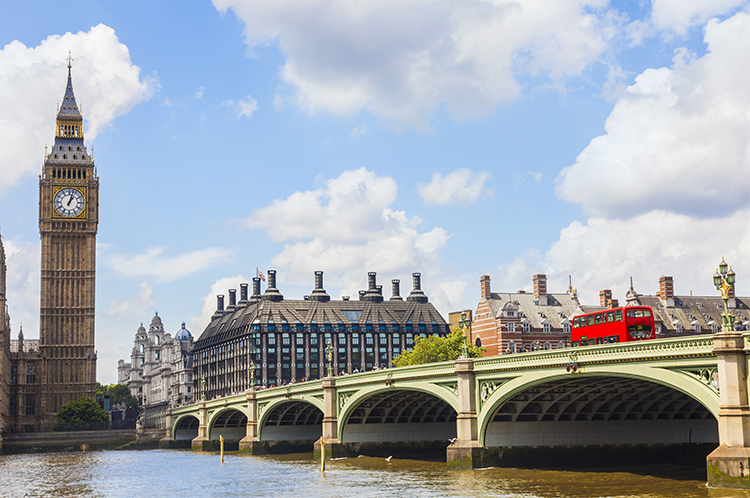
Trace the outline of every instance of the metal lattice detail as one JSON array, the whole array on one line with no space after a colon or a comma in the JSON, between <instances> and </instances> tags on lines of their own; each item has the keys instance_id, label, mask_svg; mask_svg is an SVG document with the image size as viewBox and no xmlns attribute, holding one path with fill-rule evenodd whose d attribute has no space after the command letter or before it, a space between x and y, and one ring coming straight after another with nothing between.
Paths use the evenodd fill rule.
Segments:
<instances>
[{"instance_id":1,"label":"metal lattice detail","mask_svg":"<svg viewBox=\"0 0 750 498\"><path fill-rule=\"evenodd\" d=\"M501 381L482 381L480 384L480 397L483 403L501 386L508 380L503 380Z\"/></svg>"},{"instance_id":2,"label":"metal lattice detail","mask_svg":"<svg viewBox=\"0 0 750 498\"><path fill-rule=\"evenodd\" d=\"M456 382L450 382L446 383L437 383L435 384L447 390L457 398L458 398L458 383Z\"/></svg>"},{"instance_id":3,"label":"metal lattice detail","mask_svg":"<svg viewBox=\"0 0 750 498\"><path fill-rule=\"evenodd\" d=\"M707 386L718 396L719 394L719 387L718 370L715 368L706 368L687 370L678 370L679 372L692 377L698 380Z\"/></svg>"},{"instance_id":4,"label":"metal lattice detail","mask_svg":"<svg viewBox=\"0 0 750 498\"><path fill-rule=\"evenodd\" d=\"M352 393L343 393L339 394L339 408L343 408L350 397Z\"/></svg>"},{"instance_id":5,"label":"metal lattice detail","mask_svg":"<svg viewBox=\"0 0 750 498\"><path fill-rule=\"evenodd\" d=\"M258 406L258 416L260 417L262 414L265 408L268 403L258 403L257 408Z\"/></svg>"}]
</instances>

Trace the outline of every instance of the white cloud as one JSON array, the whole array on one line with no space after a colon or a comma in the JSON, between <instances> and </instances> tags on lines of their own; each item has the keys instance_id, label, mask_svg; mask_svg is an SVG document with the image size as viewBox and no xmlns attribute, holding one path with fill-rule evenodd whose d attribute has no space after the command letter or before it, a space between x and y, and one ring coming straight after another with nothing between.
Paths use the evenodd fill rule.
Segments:
<instances>
[{"instance_id":1,"label":"white cloud","mask_svg":"<svg viewBox=\"0 0 750 498\"><path fill-rule=\"evenodd\" d=\"M22 324L26 338L39 338L40 265L41 256L39 244L29 242L19 245L7 239L3 239L2 242L5 248L7 272L6 290L13 339L17 334Z\"/></svg>"},{"instance_id":2,"label":"white cloud","mask_svg":"<svg viewBox=\"0 0 750 498\"><path fill-rule=\"evenodd\" d=\"M200 85L198 89L195 93L195 98L197 99L201 99L204 93L205 87L201 86Z\"/></svg>"},{"instance_id":3,"label":"white cloud","mask_svg":"<svg viewBox=\"0 0 750 498\"><path fill-rule=\"evenodd\" d=\"M117 273L124 277L143 276L152 276L159 282L171 281L182 278L223 262L232 256L233 252L227 249L216 247L199 250L176 256L165 256L165 247L153 247L147 249L144 254L134 255L113 255L108 258L110 264Z\"/></svg>"},{"instance_id":4,"label":"white cloud","mask_svg":"<svg viewBox=\"0 0 750 498\"><path fill-rule=\"evenodd\" d=\"M67 72L67 55L70 48L73 58L73 83L77 101L82 108L85 122L85 136L89 146L100 130L110 124L114 118L127 112L138 103L149 99L159 84L154 78L139 79L140 69L131 63L128 48L120 43L113 29L100 23L86 32L50 36L35 47L27 47L19 41L12 41L0 50L0 106L3 110L0 120L0 135L8 145L0 161L0 192L12 186L24 175L38 173L44 143L50 145L54 139L54 120L56 105L64 95Z\"/></svg>"},{"instance_id":5,"label":"white cloud","mask_svg":"<svg viewBox=\"0 0 750 498\"><path fill-rule=\"evenodd\" d=\"M253 114L258 108L257 104L257 100L248 95L247 100L241 100L235 101L230 99L222 103L227 107L236 113L236 118L245 117L250 118Z\"/></svg>"},{"instance_id":6,"label":"white cloud","mask_svg":"<svg viewBox=\"0 0 750 498\"><path fill-rule=\"evenodd\" d=\"M432 113L443 105L458 119L485 115L501 102L514 98L519 92L517 77L530 75L559 87L570 76L578 75L605 52L621 21L617 14L607 10L603 0L556 1L480 2L464 0L390 0L375 2L362 2L358 0L300 2L292 0L257 2L242 0L212 0L220 13L231 9L245 24L245 40L250 49L270 43L276 43L287 58L279 75L296 93L297 104L311 112L324 111L336 114L350 114L366 110L399 126L407 125L425 129Z\"/></svg>"},{"instance_id":7,"label":"white cloud","mask_svg":"<svg viewBox=\"0 0 750 498\"><path fill-rule=\"evenodd\" d=\"M419 194L426 204L447 205L453 205L457 204L466 205L473 204L481 195L492 195L492 190L485 187L485 183L493 176L487 171L476 173L466 168L460 168L444 176L439 173L433 173L430 183L426 184L418 183L417 188Z\"/></svg>"},{"instance_id":8,"label":"white cloud","mask_svg":"<svg viewBox=\"0 0 750 498\"><path fill-rule=\"evenodd\" d=\"M239 289L239 284L248 282L248 279L241 275L234 275L236 276L224 277L217 280L211 285L209 293L204 296L200 315L190 317L188 328L191 332L196 340L198 339L209 322L211 317L216 310L217 302L216 295L225 295L225 306L228 306L228 289Z\"/></svg>"},{"instance_id":9,"label":"white cloud","mask_svg":"<svg viewBox=\"0 0 750 498\"><path fill-rule=\"evenodd\" d=\"M366 124L362 124L362 125L356 127L351 130L349 134L351 138L357 139L363 136L369 132L369 128Z\"/></svg>"},{"instance_id":10,"label":"white cloud","mask_svg":"<svg viewBox=\"0 0 750 498\"><path fill-rule=\"evenodd\" d=\"M712 17L728 13L739 6L746 2L746 0L713 0L709 1L701 0L653 0L652 4L651 21L656 29L672 31L678 34L684 34L691 26L703 24Z\"/></svg>"},{"instance_id":11,"label":"white cloud","mask_svg":"<svg viewBox=\"0 0 750 498\"><path fill-rule=\"evenodd\" d=\"M699 219L663 211L654 211L626 220L611 220L592 218L585 223L575 221L561 231L560 237L543 256L537 250L530 250L509 264L500 266L492 281L493 292L513 291L523 288L531 291L531 276L537 273L547 273L549 292L565 292L568 286L568 275L572 275L573 287L578 289L582 303L598 304L598 291L607 288L623 303L631 275L634 280L635 291L646 294L655 294L658 289L658 278L662 275L674 275L677 294L688 295L691 291L696 295L717 295L712 283L712 275L722 256L732 264L737 276L750 275L750 261L747 257L747 249L750 245L750 210L741 210L727 218ZM738 295L748 295L750 284L738 277Z\"/></svg>"},{"instance_id":12,"label":"white cloud","mask_svg":"<svg viewBox=\"0 0 750 498\"><path fill-rule=\"evenodd\" d=\"M535 182L535 183L539 184L543 176L544 175L540 172L529 172L529 175L531 175Z\"/></svg>"},{"instance_id":13,"label":"white cloud","mask_svg":"<svg viewBox=\"0 0 750 498\"><path fill-rule=\"evenodd\" d=\"M622 218L661 209L703 217L726 215L747 206L750 195L750 150L748 144L750 124L750 65L746 49L750 44L750 14L739 13L724 22L709 21L704 32L709 51L705 56L691 60L684 50L677 51L672 68L649 69L641 73L617 102L605 125L607 134L593 139L573 164L562 171L558 178L557 194L564 199L582 204L591 215Z\"/></svg>"},{"instance_id":14,"label":"white cloud","mask_svg":"<svg viewBox=\"0 0 750 498\"><path fill-rule=\"evenodd\" d=\"M156 307L156 301L154 297L153 288L147 280L145 280L139 284L139 291L130 299L111 300L105 314L132 321L137 321L136 317L141 316L145 309L151 309Z\"/></svg>"},{"instance_id":15,"label":"white cloud","mask_svg":"<svg viewBox=\"0 0 750 498\"><path fill-rule=\"evenodd\" d=\"M287 199L273 201L270 205L253 212L246 222L246 226L264 229L270 237L277 241L287 242L282 251L272 259L271 263L282 270L286 282L309 284L316 269L326 271L326 283L342 289L341 294L355 296L365 280L367 271L376 271L384 275L409 274L414 271L426 271L439 265L440 253L451 236L442 228L435 227L425 233L418 230L422 220L418 216L408 217L404 211L395 211L389 207L396 199L398 187L391 177L381 177L370 171L361 168L342 172L338 178L323 180L316 190L292 193Z\"/></svg>"}]
</instances>

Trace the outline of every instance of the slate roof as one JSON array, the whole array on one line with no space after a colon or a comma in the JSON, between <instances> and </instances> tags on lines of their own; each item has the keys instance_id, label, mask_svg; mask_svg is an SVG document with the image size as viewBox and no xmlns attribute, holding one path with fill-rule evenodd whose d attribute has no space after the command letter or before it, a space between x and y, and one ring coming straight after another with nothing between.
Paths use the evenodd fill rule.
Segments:
<instances>
[{"instance_id":1,"label":"slate roof","mask_svg":"<svg viewBox=\"0 0 750 498\"><path fill-rule=\"evenodd\" d=\"M724 308L722 299L718 296L674 296L674 307L667 307L666 302L656 295L639 295L635 298L638 303L652 308L656 322L661 322L664 330L669 331L676 331L678 325L682 326L685 333L695 329L696 323L704 330L711 330L713 323L721 330L722 320L721 315ZM730 309L736 320L741 319L746 328L750 323L749 298L739 297L734 299L736 308Z\"/></svg>"},{"instance_id":2,"label":"slate roof","mask_svg":"<svg viewBox=\"0 0 750 498\"><path fill-rule=\"evenodd\" d=\"M541 329L546 319L552 328L562 329L564 320L570 321L573 317L581 314L606 309L599 306L581 306L575 295L567 293L553 294L547 294L547 305L541 305L533 293L497 293L493 292L487 302L495 318L500 320L503 307L515 305L522 321L526 319L532 328Z\"/></svg>"}]
</instances>

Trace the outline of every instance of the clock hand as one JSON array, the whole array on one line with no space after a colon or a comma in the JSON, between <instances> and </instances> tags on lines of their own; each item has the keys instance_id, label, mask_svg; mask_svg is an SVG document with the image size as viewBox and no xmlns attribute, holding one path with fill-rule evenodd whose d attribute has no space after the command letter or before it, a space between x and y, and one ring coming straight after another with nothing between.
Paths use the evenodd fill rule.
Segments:
<instances>
[{"instance_id":1,"label":"clock hand","mask_svg":"<svg viewBox=\"0 0 750 498\"><path fill-rule=\"evenodd\" d=\"M74 196L71 195L67 204L68 207L70 207L74 199Z\"/></svg>"}]
</instances>

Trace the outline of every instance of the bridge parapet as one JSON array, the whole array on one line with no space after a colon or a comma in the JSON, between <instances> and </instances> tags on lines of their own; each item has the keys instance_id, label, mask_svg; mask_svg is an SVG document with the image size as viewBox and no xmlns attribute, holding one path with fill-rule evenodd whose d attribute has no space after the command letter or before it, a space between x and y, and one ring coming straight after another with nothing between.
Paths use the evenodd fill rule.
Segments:
<instances>
[{"instance_id":1,"label":"bridge parapet","mask_svg":"<svg viewBox=\"0 0 750 498\"><path fill-rule=\"evenodd\" d=\"M600 345L512 354L485 358L475 359L475 369L477 373L502 370L520 370L551 366L564 366L572 361L579 365L620 362L633 362L656 361L666 359L713 356L713 336L690 336L682 338L659 339L647 341Z\"/></svg>"}]
</instances>

